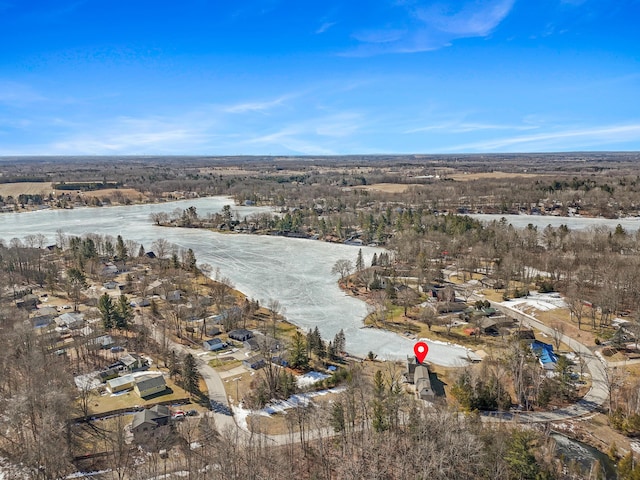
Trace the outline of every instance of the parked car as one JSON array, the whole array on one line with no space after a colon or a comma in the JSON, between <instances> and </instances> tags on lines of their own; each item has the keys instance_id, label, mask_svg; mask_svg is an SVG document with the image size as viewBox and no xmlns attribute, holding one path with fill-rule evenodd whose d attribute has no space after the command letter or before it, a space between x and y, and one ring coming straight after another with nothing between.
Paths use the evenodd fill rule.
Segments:
<instances>
[{"instance_id":1,"label":"parked car","mask_svg":"<svg viewBox=\"0 0 640 480\"><path fill-rule=\"evenodd\" d=\"M175 420L183 420L185 417L185 412L181 411L177 411L172 414L172 418Z\"/></svg>"},{"instance_id":2,"label":"parked car","mask_svg":"<svg viewBox=\"0 0 640 480\"><path fill-rule=\"evenodd\" d=\"M192 410L188 410L186 413L187 416L196 416L198 415L198 411L194 409L190 409Z\"/></svg>"}]
</instances>

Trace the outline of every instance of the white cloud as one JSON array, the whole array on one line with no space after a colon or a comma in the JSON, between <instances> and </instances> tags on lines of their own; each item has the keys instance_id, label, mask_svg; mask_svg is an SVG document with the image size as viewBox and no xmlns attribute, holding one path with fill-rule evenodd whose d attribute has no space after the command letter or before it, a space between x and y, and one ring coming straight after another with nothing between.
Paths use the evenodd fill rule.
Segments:
<instances>
[{"instance_id":1,"label":"white cloud","mask_svg":"<svg viewBox=\"0 0 640 480\"><path fill-rule=\"evenodd\" d=\"M451 7L434 6L416 10L416 16L426 24L442 32L450 33L456 38L483 36L490 34L510 12L515 0L485 0L459 4L457 11L451 11Z\"/></svg>"},{"instance_id":2,"label":"white cloud","mask_svg":"<svg viewBox=\"0 0 640 480\"><path fill-rule=\"evenodd\" d=\"M273 100L258 102L245 102L232 105L223 108L224 111L228 113L236 113L259 112L265 112L279 106L283 105L285 101L293 97L293 95L284 95Z\"/></svg>"},{"instance_id":3,"label":"white cloud","mask_svg":"<svg viewBox=\"0 0 640 480\"><path fill-rule=\"evenodd\" d=\"M38 102L46 100L46 98L37 92L30 86L11 81L4 81L0 80L0 103L12 105L25 105L23 104Z\"/></svg>"},{"instance_id":4,"label":"white cloud","mask_svg":"<svg viewBox=\"0 0 640 480\"><path fill-rule=\"evenodd\" d=\"M616 125L582 128L511 137L489 140L461 145L445 149L451 151L527 151L574 150L598 146L636 141L640 140L640 124L630 124L626 125Z\"/></svg>"},{"instance_id":5,"label":"white cloud","mask_svg":"<svg viewBox=\"0 0 640 480\"><path fill-rule=\"evenodd\" d=\"M404 10L405 18L401 20L402 28L392 27L356 31L352 36L360 42L359 46L342 54L346 56L367 56L388 53L412 53L433 50L449 46L453 40L461 38L489 36L507 16L513 7L515 0L468 0L463 2L442 3L426 7L416 7L414 2L397 2L396 6Z\"/></svg>"},{"instance_id":6,"label":"white cloud","mask_svg":"<svg viewBox=\"0 0 640 480\"><path fill-rule=\"evenodd\" d=\"M535 129L539 127L532 125L519 125L497 124L489 124L466 122L445 122L436 124L410 129L402 133L408 134L432 131L442 131L445 133L465 133L486 130L514 130L519 131Z\"/></svg>"},{"instance_id":7,"label":"white cloud","mask_svg":"<svg viewBox=\"0 0 640 480\"><path fill-rule=\"evenodd\" d=\"M325 22L321 24L315 32L317 34L321 34L325 32L335 25L338 22Z\"/></svg>"}]
</instances>

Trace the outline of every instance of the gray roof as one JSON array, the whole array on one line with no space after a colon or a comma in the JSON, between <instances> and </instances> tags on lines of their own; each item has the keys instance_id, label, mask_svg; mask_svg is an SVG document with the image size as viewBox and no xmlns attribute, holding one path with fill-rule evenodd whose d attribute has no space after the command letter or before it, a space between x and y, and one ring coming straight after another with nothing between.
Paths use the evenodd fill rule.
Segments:
<instances>
[{"instance_id":1,"label":"gray roof","mask_svg":"<svg viewBox=\"0 0 640 480\"><path fill-rule=\"evenodd\" d=\"M132 430L145 423L149 423L155 426L159 424L155 421L162 418L165 418L169 416L169 412L167 407L160 406L156 406L151 409L145 409L135 414L135 415L131 426Z\"/></svg>"},{"instance_id":2,"label":"gray roof","mask_svg":"<svg viewBox=\"0 0 640 480\"><path fill-rule=\"evenodd\" d=\"M130 375L126 375L108 380L107 382L110 388L119 387L117 386L125 385L134 381L133 376L129 374Z\"/></svg>"},{"instance_id":3,"label":"gray roof","mask_svg":"<svg viewBox=\"0 0 640 480\"><path fill-rule=\"evenodd\" d=\"M162 375L155 376L150 376L152 377L147 376L140 378L135 381L138 390L144 390L161 386L166 386L166 381Z\"/></svg>"}]
</instances>

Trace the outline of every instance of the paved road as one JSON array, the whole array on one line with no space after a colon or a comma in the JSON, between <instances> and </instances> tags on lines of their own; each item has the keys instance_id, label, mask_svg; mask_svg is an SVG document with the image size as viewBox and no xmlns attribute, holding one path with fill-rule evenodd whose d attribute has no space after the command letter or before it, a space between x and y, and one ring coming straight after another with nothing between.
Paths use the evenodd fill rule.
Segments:
<instances>
[{"instance_id":1,"label":"paved road","mask_svg":"<svg viewBox=\"0 0 640 480\"><path fill-rule=\"evenodd\" d=\"M566 335L562 335L561 340L584 359L585 365L591 376L592 386L588 393L580 400L573 405L560 409L544 412L532 412L493 414L486 413L486 417L493 418L510 419L524 423L537 422L559 421L582 416L591 413L599 408L608 398L608 391L606 377L606 367L602 360L585 345ZM495 302L491 302L492 306L506 314L521 321L524 326L530 326L552 337L555 333L552 329L530 315Z\"/></svg>"},{"instance_id":2,"label":"paved road","mask_svg":"<svg viewBox=\"0 0 640 480\"><path fill-rule=\"evenodd\" d=\"M173 341L169 337L166 340L176 352L184 354L189 353L193 355L197 363L198 370L207 386L210 401L211 405L218 404L228 408L229 404L223 382L220 376L216 370L209 366L205 359L198 355L199 351L194 350L189 347ZM214 418L217 428L220 430L230 427L236 428L236 425L233 416L213 411L207 413ZM163 328L157 325L147 325L150 327L153 337L159 345L163 345L164 335Z\"/></svg>"}]
</instances>

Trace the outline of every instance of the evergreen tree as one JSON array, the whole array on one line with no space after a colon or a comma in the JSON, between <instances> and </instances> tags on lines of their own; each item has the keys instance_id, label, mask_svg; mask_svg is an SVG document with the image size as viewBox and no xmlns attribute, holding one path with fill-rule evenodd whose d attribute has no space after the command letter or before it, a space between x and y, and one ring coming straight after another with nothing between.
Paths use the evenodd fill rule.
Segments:
<instances>
[{"instance_id":1,"label":"evergreen tree","mask_svg":"<svg viewBox=\"0 0 640 480\"><path fill-rule=\"evenodd\" d=\"M83 288L87 288L86 278L84 274L81 269L75 268L70 268L67 272L67 282L73 298L74 304L74 311L77 311L77 307L79 302L80 293Z\"/></svg>"},{"instance_id":2,"label":"evergreen tree","mask_svg":"<svg viewBox=\"0 0 640 480\"><path fill-rule=\"evenodd\" d=\"M121 235L118 235L116 241L116 255L118 259L124 262L128 259L128 252L122 237Z\"/></svg>"},{"instance_id":3,"label":"evergreen tree","mask_svg":"<svg viewBox=\"0 0 640 480\"><path fill-rule=\"evenodd\" d=\"M130 321L133 319L133 310L126 296L123 293L119 298L118 303L116 307L117 311L117 315L115 321L115 326L120 329L127 329Z\"/></svg>"},{"instance_id":4,"label":"evergreen tree","mask_svg":"<svg viewBox=\"0 0 640 480\"><path fill-rule=\"evenodd\" d=\"M372 405L373 415L372 425L375 432L381 432L386 431L389 427L385 413L385 388L383 376L381 371L377 370L374 376L374 396Z\"/></svg>"},{"instance_id":5,"label":"evergreen tree","mask_svg":"<svg viewBox=\"0 0 640 480\"><path fill-rule=\"evenodd\" d=\"M345 415L344 408L341 402L338 401L333 404L331 412L330 423L336 433L343 433L345 430Z\"/></svg>"},{"instance_id":6,"label":"evergreen tree","mask_svg":"<svg viewBox=\"0 0 640 480\"><path fill-rule=\"evenodd\" d=\"M143 245L141 244L139 249L138 252L138 257L141 257L145 256L146 253Z\"/></svg>"},{"instance_id":7,"label":"evergreen tree","mask_svg":"<svg viewBox=\"0 0 640 480\"><path fill-rule=\"evenodd\" d=\"M166 365L165 365L168 369L170 378L174 379L181 371L181 367L179 359L174 350L171 350L168 356Z\"/></svg>"},{"instance_id":8,"label":"evergreen tree","mask_svg":"<svg viewBox=\"0 0 640 480\"><path fill-rule=\"evenodd\" d=\"M184 388L191 394L196 394L199 390L199 376L196 364L195 359L192 354L188 353L184 358L182 365L182 380Z\"/></svg>"},{"instance_id":9,"label":"evergreen tree","mask_svg":"<svg viewBox=\"0 0 640 480\"><path fill-rule=\"evenodd\" d=\"M362 271L364 268L364 262L363 258L362 249L360 249L359 248L355 266L357 271Z\"/></svg>"},{"instance_id":10,"label":"evergreen tree","mask_svg":"<svg viewBox=\"0 0 640 480\"><path fill-rule=\"evenodd\" d=\"M196 259L194 251L190 248L189 248L186 253L183 268L188 271L193 272L196 270Z\"/></svg>"},{"instance_id":11,"label":"evergreen tree","mask_svg":"<svg viewBox=\"0 0 640 480\"><path fill-rule=\"evenodd\" d=\"M513 475L513 478L524 480L537 480L540 470L535 457L532 451L532 444L534 440L534 433L527 430L514 430L508 442L508 448L505 459Z\"/></svg>"},{"instance_id":12,"label":"evergreen tree","mask_svg":"<svg viewBox=\"0 0 640 480\"><path fill-rule=\"evenodd\" d=\"M308 359L306 342L304 337L298 330L294 335L290 353L291 355L291 366L294 368L298 368L303 369L307 368L309 359Z\"/></svg>"},{"instance_id":13,"label":"evergreen tree","mask_svg":"<svg viewBox=\"0 0 640 480\"><path fill-rule=\"evenodd\" d=\"M345 335L343 329L341 329L335 336L333 342L333 344L334 348L338 355L339 355L345 351L346 347L346 340Z\"/></svg>"},{"instance_id":14,"label":"evergreen tree","mask_svg":"<svg viewBox=\"0 0 640 480\"><path fill-rule=\"evenodd\" d=\"M116 324L118 314L110 296L105 292L99 299L98 304L98 308L102 317L103 325L105 329L109 329L113 328Z\"/></svg>"},{"instance_id":15,"label":"evergreen tree","mask_svg":"<svg viewBox=\"0 0 640 480\"><path fill-rule=\"evenodd\" d=\"M378 258L377 260L377 255L378 254L374 253L371 261L371 265L372 267L377 266Z\"/></svg>"}]
</instances>

